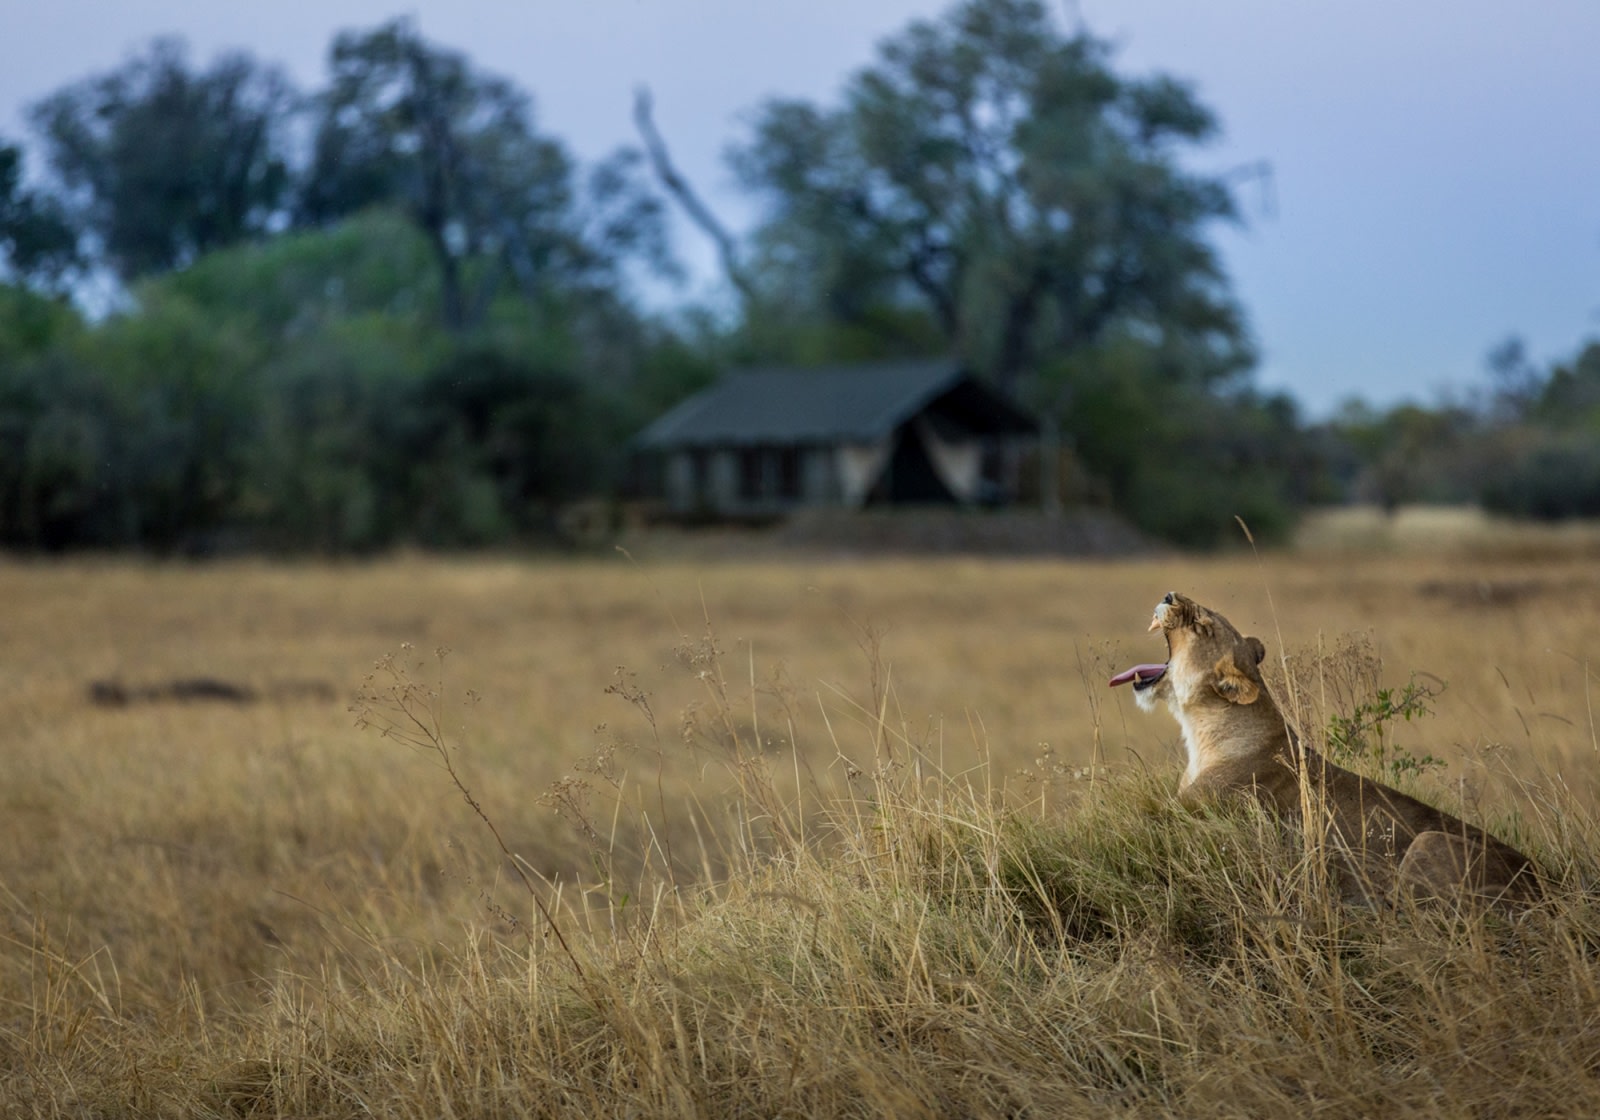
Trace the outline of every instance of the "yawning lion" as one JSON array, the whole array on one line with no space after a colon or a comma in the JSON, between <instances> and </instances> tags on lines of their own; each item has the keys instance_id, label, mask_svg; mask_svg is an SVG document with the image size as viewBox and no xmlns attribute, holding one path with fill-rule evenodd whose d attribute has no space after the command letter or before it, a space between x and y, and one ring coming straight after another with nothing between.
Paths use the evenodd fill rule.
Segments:
<instances>
[{"instance_id":1,"label":"yawning lion","mask_svg":"<svg viewBox=\"0 0 1600 1120\"><path fill-rule=\"evenodd\" d=\"M1139 707L1150 711L1163 700L1179 722L1189 761L1179 785L1179 798L1188 805L1239 795L1253 796L1279 817L1302 821L1308 811L1325 820L1329 839L1343 852L1342 879L1347 895L1387 897L1400 890L1423 898L1476 899L1502 903L1530 902L1540 894L1537 872L1527 856L1487 832L1383 784L1336 766L1298 741L1263 682L1259 667L1267 651L1259 638L1242 636L1224 617L1179 594L1168 593L1157 606L1149 629L1163 631L1169 649L1167 662L1138 665L1111 678L1111 686L1132 682Z\"/></svg>"}]
</instances>

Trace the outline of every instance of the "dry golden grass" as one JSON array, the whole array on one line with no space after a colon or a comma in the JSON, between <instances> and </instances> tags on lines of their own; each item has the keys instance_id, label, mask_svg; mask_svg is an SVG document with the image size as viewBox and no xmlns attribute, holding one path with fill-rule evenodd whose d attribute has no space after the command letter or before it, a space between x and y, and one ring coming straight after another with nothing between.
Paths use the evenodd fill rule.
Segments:
<instances>
[{"instance_id":1,"label":"dry golden grass","mask_svg":"<svg viewBox=\"0 0 1600 1120\"><path fill-rule=\"evenodd\" d=\"M1600 568L1566 552L1542 560L1350 554L1083 564L958 561L664 563L401 559L365 564L168 566L113 562L0 564L0 913L0 1108L8 1113L290 1115L862 1115L1369 1114L1386 1101L1398 1116L1599 1114L1600 930L1586 892L1597 862ZM1420 670L1449 682L1432 718L1398 729L1401 746L1448 760L1421 788L1444 806L1515 832L1559 881L1553 902L1526 921L1341 911L1317 893L1312 865L1259 818L1195 819L1172 806L1176 730L1103 687L1110 670L1160 655L1142 622L1169 587L1217 607L1279 651L1333 651L1334 670L1296 678L1313 723L1344 704L1339 640L1365 634L1396 684ZM132 687L201 675L253 686L327 681L339 700L293 691L261 703L89 703L88 683L116 677ZM507 860L441 764L446 757L515 858Z\"/></svg>"},{"instance_id":2,"label":"dry golden grass","mask_svg":"<svg viewBox=\"0 0 1600 1120\"><path fill-rule=\"evenodd\" d=\"M1373 506L1350 506L1321 511L1306 517L1299 530L1296 542L1309 550L1437 554L1442 548L1451 552L1539 560L1557 555L1594 557L1600 554L1600 522L1589 519L1540 524L1500 517L1470 506L1404 506L1390 515Z\"/></svg>"}]
</instances>

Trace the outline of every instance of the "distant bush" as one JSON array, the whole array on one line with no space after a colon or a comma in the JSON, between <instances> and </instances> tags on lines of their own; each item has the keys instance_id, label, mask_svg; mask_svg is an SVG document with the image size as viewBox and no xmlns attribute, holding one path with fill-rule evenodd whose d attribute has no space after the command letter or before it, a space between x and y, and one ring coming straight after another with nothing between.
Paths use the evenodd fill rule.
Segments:
<instances>
[{"instance_id":1,"label":"distant bush","mask_svg":"<svg viewBox=\"0 0 1600 1120\"><path fill-rule=\"evenodd\" d=\"M565 369L486 346L443 348L439 358L403 356L404 333L391 326L383 338L310 338L263 366L229 354L209 363L201 351L175 347L134 367L120 338L102 339L81 353L55 352L0 370L0 546L46 551L131 547L166 552L258 547L276 551L362 552L408 542L448 548L550 538L559 505L604 489L619 470L628 417L613 398L594 392Z\"/></svg>"},{"instance_id":2,"label":"distant bush","mask_svg":"<svg viewBox=\"0 0 1600 1120\"><path fill-rule=\"evenodd\" d=\"M6 369L0 379L0 544L52 551L75 543L102 546L122 544L125 511L120 492L129 480L128 471L118 471L119 408L101 381L46 362L31 362Z\"/></svg>"},{"instance_id":3,"label":"distant bush","mask_svg":"<svg viewBox=\"0 0 1600 1120\"><path fill-rule=\"evenodd\" d=\"M1070 391L1062 416L1063 429L1080 461L1104 486L1112 505L1149 535L1182 546L1208 548L1239 540L1236 517L1243 518L1262 542L1282 541L1291 532L1299 509L1315 495L1324 470L1317 447L1307 441L1289 399L1177 382L1146 353L1132 346L1108 350L1096 363L1071 371Z\"/></svg>"},{"instance_id":4,"label":"distant bush","mask_svg":"<svg viewBox=\"0 0 1600 1120\"><path fill-rule=\"evenodd\" d=\"M581 496L606 476L609 420L601 403L571 374L487 349L458 351L435 368L407 394L397 432L406 463L396 465L404 477L395 480L412 498L414 536L423 543L448 546L485 544L548 531L557 506Z\"/></svg>"},{"instance_id":5,"label":"distant bush","mask_svg":"<svg viewBox=\"0 0 1600 1120\"><path fill-rule=\"evenodd\" d=\"M1592 438L1550 437L1485 481L1481 493L1482 505L1491 512L1548 520L1576 517L1600 517L1600 442Z\"/></svg>"}]
</instances>

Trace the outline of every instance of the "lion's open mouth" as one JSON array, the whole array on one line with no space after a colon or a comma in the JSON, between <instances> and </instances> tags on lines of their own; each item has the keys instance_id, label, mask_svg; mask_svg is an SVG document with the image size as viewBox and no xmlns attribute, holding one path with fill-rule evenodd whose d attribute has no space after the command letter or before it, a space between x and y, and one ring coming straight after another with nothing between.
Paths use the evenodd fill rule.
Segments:
<instances>
[{"instance_id":1,"label":"lion's open mouth","mask_svg":"<svg viewBox=\"0 0 1600 1120\"><path fill-rule=\"evenodd\" d=\"M1115 687L1129 682L1133 683L1135 691L1140 691L1153 685L1163 676L1167 669L1166 663L1147 663L1134 666L1115 675L1109 682L1109 687Z\"/></svg>"}]
</instances>

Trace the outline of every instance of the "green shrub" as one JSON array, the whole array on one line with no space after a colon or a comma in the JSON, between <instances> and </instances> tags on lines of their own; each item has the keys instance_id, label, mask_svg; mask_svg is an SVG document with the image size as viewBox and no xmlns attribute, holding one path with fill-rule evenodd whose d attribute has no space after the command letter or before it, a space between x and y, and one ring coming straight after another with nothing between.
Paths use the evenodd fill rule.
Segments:
<instances>
[{"instance_id":1,"label":"green shrub","mask_svg":"<svg viewBox=\"0 0 1600 1120\"><path fill-rule=\"evenodd\" d=\"M1485 481L1481 494L1482 505L1492 512L1544 520L1600 516L1600 441L1592 436L1551 438L1537 445L1496 476Z\"/></svg>"}]
</instances>

